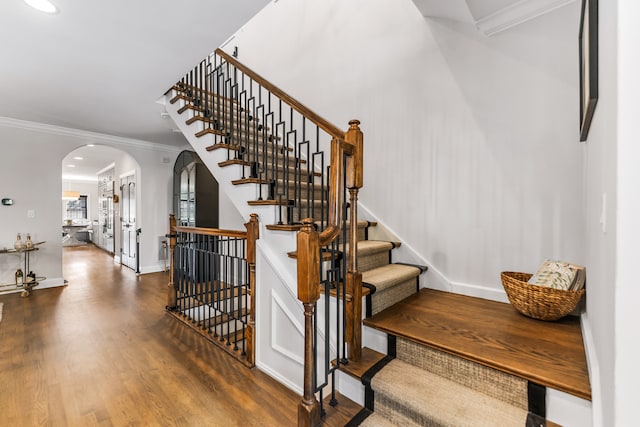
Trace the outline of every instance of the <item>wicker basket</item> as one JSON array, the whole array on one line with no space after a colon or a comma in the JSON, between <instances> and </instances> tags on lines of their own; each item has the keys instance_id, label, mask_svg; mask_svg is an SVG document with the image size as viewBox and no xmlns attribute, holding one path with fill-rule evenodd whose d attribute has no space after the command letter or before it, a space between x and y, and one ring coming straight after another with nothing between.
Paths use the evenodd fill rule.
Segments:
<instances>
[{"instance_id":1,"label":"wicker basket","mask_svg":"<svg viewBox=\"0 0 640 427\"><path fill-rule=\"evenodd\" d=\"M516 310L526 316L536 319L548 321L557 320L565 316L574 310L584 294L586 290L572 291L568 291L530 284L526 282L531 278L531 274L515 272L502 272L501 277L502 283L510 302Z\"/></svg>"}]
</instances>

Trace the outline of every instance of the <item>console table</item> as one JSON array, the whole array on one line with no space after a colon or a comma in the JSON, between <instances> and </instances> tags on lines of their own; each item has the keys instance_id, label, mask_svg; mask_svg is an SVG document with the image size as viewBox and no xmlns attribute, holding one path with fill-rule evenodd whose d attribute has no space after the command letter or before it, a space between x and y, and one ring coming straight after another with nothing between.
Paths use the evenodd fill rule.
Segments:
<instances>
[{"instance_id":1,"label":"console table","mask_svg":"<svg viewBox=\"0 0 640 427\"><path fill-rule=\"evenodd\" d=\"M22 289L21 294L22 297L26 297L30 295L32 288L38 285L40 280L44 280L46 277L36 277L36 281L26 276L30 271L30 256L31 252L39 250L37 246L46 242L40 242L35 244L33 248L20 250L10 249L0 250L0 254L22 254L24 257L23 283L19 285L15 283L4 284L0 284L0 292L16 290Z\"/></svg>"}]
</instances>

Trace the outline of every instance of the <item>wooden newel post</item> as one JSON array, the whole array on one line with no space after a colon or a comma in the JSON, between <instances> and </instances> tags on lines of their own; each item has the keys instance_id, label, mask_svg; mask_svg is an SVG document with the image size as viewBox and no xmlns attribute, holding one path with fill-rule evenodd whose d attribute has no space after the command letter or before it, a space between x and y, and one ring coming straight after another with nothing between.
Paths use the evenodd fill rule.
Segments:
<instances>
[{"instance_id":1,"label":"wooden newel post","mask_svg":"<svg viewBox=\"0 0 640 427\"><path fill-rule=\"evenodd\" d=\"M314 393L314 378L315 372L313 348L313 320L315 305L320 296L320 255L319 236L313 226L313 219L307 217L303 222L303 227L297 235L297 255L298 299L303 303L304 309L305 330L304 363L304 393L298 408L298 427L317 427L320 422L320 407Z\"/></svg>"},{"instance_id":2,"label":"wooden newel post","mask_svg":"<svg viewBox=\"0 0 640 427\"><path fill-rule=\"evenodd\" d=\"M170 277L168 286L167 303L167 309L174 309L177 305L177 291L175 287L174 280L174 252L176 244L176 220L174 215L170 213L169 222L169 257Z\"/></svg>"},{"instance_id":3,"label":"wooden newel post","mask_svg":"<svg viewBox=\"0 0 640 427\"><path fill-rule=\"evenodd\" d=\"M256 242L259 238L259 226L257 214L250 214L250 221L245 224L247 235L247 261L249 269L249 294L250 298L249 319L246 331L247 352L247 361L252 367L255 363L255 309L256 305L255 292L256 276L255 272L256 254Z\"/></svg>"},{"instance_id":4,"label":"wooden newel post","mask_svg":"<svg viewBox=\"0 0 640 427\"><path fill-rule=\"evenodd\" d=\"M347 157L346 168L346 185L349 191L350 199L350 215L349 244L350 250L347 267L346 290L352 297L350 302L347 301L345 338L347 342L349 360L356 361L360 360L362 353L362 275L358 268L357 261L357 246L358 234L357 219L358 193L363 184L363 134L360 129L358 120L351 120L349 129L345 134L345 140L354 148L351 156Z\"/></svg>"}]
</instances>

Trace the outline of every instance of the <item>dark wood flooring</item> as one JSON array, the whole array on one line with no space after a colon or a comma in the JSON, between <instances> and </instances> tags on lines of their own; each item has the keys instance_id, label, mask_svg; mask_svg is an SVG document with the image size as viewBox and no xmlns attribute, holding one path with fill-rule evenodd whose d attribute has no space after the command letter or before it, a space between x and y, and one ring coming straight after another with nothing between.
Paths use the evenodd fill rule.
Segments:
<instances>
[{"instance_id":1,"label":"dark wood flooring","mask_svg":"<svg viewBox=\"0 0 640 427\"><path fill-rule=\"evenodd\" d=\"M257 369L249 369L165 313L167 273L137 276L129 269L114 264L110 256L92 246L64 248L64 275L69 283L66 287L36 290L27 299L15 294L0 296L4 311L0 327L0 426L296 426L299 396ZM342 425L360 408L344 405L332 412L328 425Z\"/></svg>"},{"instance_id":2,"label":"dark wood flooring","mask_svg":"<svg viewBox=\"0 0 640 427\"><path fill-rule=\"evenodd\" d=\"M591 393L586 360L579 320L573 317L567 317L555 322L547 322L531 319L518 313L508 304L427 289L422 289L419 293L363 322L367 325L394 335L399 335L470 360L585 399L591 400Z\"/></svg>"}]
</instances>

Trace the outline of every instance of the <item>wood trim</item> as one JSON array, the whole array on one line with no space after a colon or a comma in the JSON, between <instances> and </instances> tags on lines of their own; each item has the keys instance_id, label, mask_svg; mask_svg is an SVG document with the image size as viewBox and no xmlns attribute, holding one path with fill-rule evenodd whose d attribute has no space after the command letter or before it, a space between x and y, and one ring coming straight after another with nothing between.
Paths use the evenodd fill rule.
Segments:
<instances>
[{"instance_id":1,"label":"wood trim","mask_svg":"<svg viewBox=\"0 0 640 427\"><path fill-rule=\"evenodd\" d=\"M277 231L298 231L302 228L303 224L268 224L270 225L266 225L266 228L270 230Z\"/></svg>"},{"instance_id":2,"label":"wood trim","mask_svg":"<svg viewBox=\"0 0 640 427\"><path fill-rule=\"evenodd\" d=\"M400 336L413 341L448 353L575 396L591 401L591 390L581 330L579 320L570 316L554 322L547 322L528 318L519 313L509 304L429 289L423 289L416 294L372 317L364 320L364 324L391 335Z\"/></svg>"},{"instance_id":3,"label":"wood trim","mask_svg":"<svg viewBox=\"0 0 640 427\"><path fill-rule=\"evenodd\" d=\"M218 149L227 149L237 151L241 148L239 145L230 144L226 143L215 143L204 148L208 151L212 151ZM271 145L270 149L285 150L290 152L294 152L293 148L274 145L272 141L267 145ZM217 134L222 136L226 136L226 131L220 131L211 129L211 131L205 133L212 133ZM205 132L201 131L197 133Z\"/></svg>"},{"instance_id":4,"label":"wood trim","mask_svg":"<svg viewBox=\"0 0 640 427\"><path fill-rule=\"evenodd\" d=\"M193 330L208 341L212 343L217 346L217 348L221 349L234 358L248 367L252 367L252 364L244 357L238 352L233 350L233 346L226 345L226 340L222 342L218 339L214 338L208 334L202 333L202 329L191 321L186 318L182 313L176 312L168 312L171 316L178 320L183 324L187 326Z\"/></svg>"},{"instance_id":5,"label":"wood trim","mask_svg":"<svg viewBox=\"0 0 640 427\"><path fill-rule=\"evenodd\" d=\"M305 324L304 345L303 396L298 407L298 426L315 427L320 424L320 407L315 395L315 383L314 379L315 371L315 356L313 348L314 331L313 327L316 303L320 297L320 278L318 273L320 269L320 260L319 254L320 250L318 233L314 229L312 220L307 218L303 222L303 228L297 235L297 246L299 254L297 273L298 284L297 297L303 303Z\"/></svg>"},{"instance_id":6,"label":"wood trim","mask_svg":"<svg viewBox=\"0 0 640 427\"><path fill-rule=\"evenodd\" d=\"M249 268L249 290L250 298L249 317L248 324L246 328L247 360L252 366L255 364L255 350L256 346L255 323L256 299L256 273L255 269L256 265L256 242L259 238L259 230L258 215L253 212L250 216L250 221L245 224L247 239L247 261Z\"/></svg>"},{"instance_id":7,"label":"wood trim","mask_svg":"<svg viewBox=\"0 0 640 427\"><path fill-rule=\"evenodd\" d=\"M242 160L238 159L229 159L231 160L226 160L218 163L218 167L223 167L235 165L246 166L250 166L251 164L247 161Z\"/></svg>"},{"instance_id":8,"label":"wood trim","mask_svg":"<svg viewBox=\"0 0 640 427\"><path fill-rule=\"evenodd\" d=\"M226 136L226 132L218 130L216 130L212 128L209 128L202 130L195 133L196 138L200 138L209 134L224 136Z\"/></svg>"},{"instance_id":9,"label":"wood trim","mask_svg":"<svg viewBox=\"0 0 640 427\"><path fill-rule=\"evenodd\" d=\"M219 236L233 237L247 239L247 235L246 231L230 230L221 229L205 228L195 227L177 226L173 229L178 232L184 232L204 235Z\"/></svg>"},{"instance_id":10,"label":"wood trim","mask_svg":"<svg viewBox=\"0 0 640 427\"><path fill-rule=\"evenodd\" d=\"M176 243L177 243L175 235L174 230L176 226L176 220L174 214L170 214L169 219L169 266L169 280L167 292L167 309L169 310L175 308L177 305L177 291L175 287L174 280L174 254Z\"/></svg>"},{"instance_id":11,"label":"wood trim","mask_svg":"<svg viewBox=\"0 0 640 427\"><path fill-rule=\"evenodd\" d=\"M300 102L296 100L252 70L239 62L235 58L218 48L215 52L216 54L250 77L257 83L277 96L293 108L312 122L317 125L333 137L340 138L344 137L344 132L311 110Z\"/></svg>"}]
</instances>

